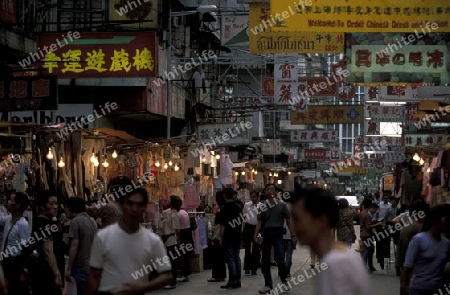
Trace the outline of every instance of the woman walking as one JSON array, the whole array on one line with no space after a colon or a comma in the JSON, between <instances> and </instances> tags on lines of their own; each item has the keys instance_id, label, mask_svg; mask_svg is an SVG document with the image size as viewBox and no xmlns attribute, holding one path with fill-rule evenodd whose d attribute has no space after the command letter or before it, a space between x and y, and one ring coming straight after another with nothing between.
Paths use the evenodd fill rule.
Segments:
<instances>
[{"instance_id":1,"label":"woman walking","mask_svg":"<svg viewBox=\"0 0 450 295\"><path fill-rule=\"evenodd\" d=\"M356 236L353 224L353 220L356 214L356 211L350 207L348 201L344 198L338 199L339 212L339 216L336 233L337 233L337 240L345 244L350 248L352 244L356 241Z\"/></svg>"}]
</instances>

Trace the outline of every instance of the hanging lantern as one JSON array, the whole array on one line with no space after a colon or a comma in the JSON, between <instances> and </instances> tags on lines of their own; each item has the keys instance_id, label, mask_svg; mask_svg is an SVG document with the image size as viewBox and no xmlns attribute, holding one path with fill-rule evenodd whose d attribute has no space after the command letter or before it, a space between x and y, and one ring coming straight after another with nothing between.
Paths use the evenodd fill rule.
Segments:
<instances>
[{"instance_id":1,"label":"hanging lantern","mask_svg":"<svg viewBox=\"0 0 450 295\"><path fill-rule=\"evenodd\" d=\"M104 168L105 166L105 168L109 167L109 164L106 159L105 159L102 164Z\"/></svg>"},{"instance_id":2,"label":"hanging lantern","mask_svg":"<svg viewBox=\"0 0 450 295\"><path fill-rule=\"evenodd\" d=\"M58 163L58 167L62 168L65 167L65 164L62 157L61 157L59 162Z\"/></svg>"},{"instance_id":3,"label":"hanging lantern","mask_svg":"<svg viewBox=\"0 0 450 295\"><path fill-rule=\"evenodd\" d=\"M160 162L158 160L155 164L156 167L160 167Z\"/></svg>"},{"instance_id":4,"label":"hanging lantern","mask_svg":"<svg viewBox=\"0 0 450 295\"><path fill-rule=\"evenodd\" d=\"M170 166L174 165L172 164L174 163L170 160L168 164Z\"/></svg>"},{"instance_id":5,"label":"hanging lantern","mask_svg":"<svg viewBox=\"0 0 450 295\"><path fill-rule=\"evenodd\" d=\"M245 171L242 171L241 174L242 175L244 176L246 173Z\"/></svg>"},{"instance_id":6,"label":"hanging lantern","mask_svg":"<svg viewBox=\"0 0 450 295\"><path fill-rule=\"evenodd\" d=\"M179 169L180 169L178 165L175 165L174 169L175 171L179 171Z\"/></svg>"},{"instance_id":7,"label":"hanging lantern","mask_svg":"<svg viewBox=\"0 0 450 295\"><path fill-rule=\"evenodd\" d=\"M116 159L118 156L117 152L116 151L115 149L112 154L112 158Z\"/></svg>"},{"instance_id":8,"label":"hanging lantern","mask_svg":"<svg viewBox=\"0 0 450 295\"><path fill-rule=\"evenodd\" d=\"M47 156L46 154L47 159L52 160L54 156L53 155L51 148L50 147Z\"/></svg>"}]
</instances>

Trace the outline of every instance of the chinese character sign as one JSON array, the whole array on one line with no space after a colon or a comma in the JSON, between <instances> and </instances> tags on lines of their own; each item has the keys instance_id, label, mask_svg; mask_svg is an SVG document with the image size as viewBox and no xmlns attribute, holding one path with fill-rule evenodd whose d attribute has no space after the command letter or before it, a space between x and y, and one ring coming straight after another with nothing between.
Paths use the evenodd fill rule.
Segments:
<instances>
[{"instance_id":1,"label":"chinese character sign","mask_svg":"<svg viewBox=\"0 0 450 295\"><path fill-rule=\"evenodd\" d=\"M364 106L342 106L330 105L326 106L310 105L306 113L300 113L293 111L291 113L291 124L300 124L304 125L311 124L336 124L343 123L341 124L352 123L363 123L364 119Z\"/></svg>"},{"instance_id":2,"label":"chinese character sign","mask_svg":"<svg viewBox=\"0 0 450 295\"><path fill-rule=\"evenodd\" d=\"M64 46L56 51L45 54L44 59L39 62L45 74L57 75L59 77L132 77L155 76L156 70L156 62L157 58L156 53L155 33L151 32L115 32L113 33L82 33L80 38ZM41 48L53 44L60 34L44 34L39 37L38 43Z\"/></svg>"},{"instance_id":3,"label":"chinese character sign","mask_svg":"<svg viewBox=\"0 0 450 295\"><path fill-rule=\"evenodd\" d=\"M311 150L307 149L305 150L304 151L304 158L307 159L325 159L327 156L327 151L325 150Z\"/></svg>"},{"instance_id":4,"label":"chinese character sign","mask_svg":"<svg viewBox=\"0 0 450 295\"><path fill-rule=\"evenodd\" d=\"M297 131L291 131L291 142L306 142L304 143L311 142L334 142L338 140L338 132L333 130L301 130Z\"/></svg>"},{"instance_id":5,"label":"chinese character sign","mask_svg":"<svg viewBox=\"0 0 450 295\"><path fill-rule=\"evenodd\" d=\"M412 146L430 146L437 143L447 142L447 139L448 135L444 134L406 134L404 138L405 146L405 147Z\"/></svg>"},{"instance_id":6,"label":"chinese character sign","mask_svg":"<svg viewBox=\"0 0 450 295\"><path fill-rule=\"evenodd\" d=\"M378 122L403 122L405 115L405 106L384 106L380 105L366 104L365 107L365 118L369 118L373 121Z\"/></svg>"},{"instance_id":7,"label":"chinese character sign","mask_svg":"<svg viewBox=\"0 0 450 295\"><path fill-rule=\"evenodd\" d=\"M292 55L276 54L274 62L274 103L277 105L291 105L295 104L295 97L297 97L298 87L298 55Z\"/></svg>"},{"instance_id":8,"label":"chinese character sign","mask_svg":"<svg viewBox=\"0 0 450 295\"><path fill-rule=\"evenodd\" d=\"M244 122L237 123L230 123L208 124L200 124L198 127L198 137L202 143L209 144L216 146L221 146L240 145L249 144L251 136L251 124L244 124Z\"/></svg>"},{"instance_id":9,"label":"chinese character sign","mask_svg":"<svg viewBox=\"0 0 450 295\"><path fill-rule=\"evenodd\" d=\"M19 78L13 78L2 80L0 80L0 110L9 111L42 110L57 110L57 86L56 77L21 77Z\"/></svg>"},{"instance_id":10,"label":"chinese character sign","mask_svg":"<svg viewBox=\"0 0 450 295\"><path fill-rule=\"evenodd\" d=\"M430 27L430 23L436 23L437 27L434 31L445 32L450 31L449 21L450 17L450 9L447 2L440 0L429 1L417 0L402 1L400 0L379 0L375 1L359 0L335 0L331 2L327 0L301 1L294 2L290 0L279 0L275 1L271 1L270 10L273 15L283 15L282 26L283 31L330 32L399 32L412 31L416 29L420 31L423 28Z\"/></svg>"},{"instance_id":11,"label":"chinese character sign","mask_svg":"<svg viewBox=\"0 0 450 295\"><path fill-rule=\"evenodd\" d=\"M375 121L371 120L365 120L364 124L365 128L364 134L367 135L380 135L380 122Z\"/></svg>"},{"instance_id":12,"label":"chinese character sign","mask_svg":"<svg viewBox=\"0 0 450 295\"><path fill-rule=\"evenodd\" d=\"M394 146L403 146L403 138L401 137L389 137L385 136L381 137L372 137L360 136L356 136L355 139L355 144L361 145L380 146L384 144L391 147Z\"/></svg>"},{"instance_id":13,"label":"chinese character sign","mask_svg":"<svg viewBox=\"0 0 450 295\"><path fill-rule=\"evenodd\" d=\"M369 102L384 101L391 101L395 102L399 101L416 102L420 100L418 97L418 89L423 87L403 86L369 86L365 88L365 101Z\"/></svg>"},{"instance_id":14,"label":"chinese character sign","mask_svg":"<svg viewBox=\"0 0 450 295\"><path fill-rule=\"evenodd\" d=\"M233 16L225 16L221 18L222 23L221 28L222 28L221 33L221 40L223 45L228 46L232 45L237 46L248 46L249 40L248 24L249 20L248 16Z\"/></svg>"},{"instance_id":15,"label":"chinese character sign","mask_svg":"<svg viewBox=\"0 0 450 295\"><path fill-rule=\"evenodd\" d=\"M394 43L392 51L388 45L355 45L351 47L351 52L347 52L351 58L351 63L346 66L351 74L364 74L360 79L354 80L359 84L382 83L386 85L404 83L408 84L419 83L428 83L445 84L450 82L449 71L446 65L449 61L449 56L450 52L445 45L424 45L398 46ZM375 97L377 93L371 92L369 97ZM393 89L402 95L401 89Z\"/></svg>"}]
</instances>

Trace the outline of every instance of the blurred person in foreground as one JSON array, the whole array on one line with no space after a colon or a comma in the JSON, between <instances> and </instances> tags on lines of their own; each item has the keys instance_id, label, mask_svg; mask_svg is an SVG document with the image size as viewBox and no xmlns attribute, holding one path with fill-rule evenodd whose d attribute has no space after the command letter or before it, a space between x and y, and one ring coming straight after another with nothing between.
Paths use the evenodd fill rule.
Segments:
<instances>
[{"instance_id":1,"label":"blurred person in foreground","mask_svg":"<svg viewBox=\"0 0 450 295\"><path fill-rule=\"evenodd\" d=\"M294 227L294 231L301 244L310 246L312 251L317 254L320 261L322 270L318 273L318 277L315 294L320 295L370 295L372 290L367 271L364 266L359 255L350 249L345 244L336 241L330 233L337 225L339 217L339 208L334 195L330 191L319 188L308 188L298 192L288 200L292 205L291 209L292 223Z\"/></svg>"},{"instance_id":2,"label":"blurred person in foreground","mask_svg":"<svg viewBox=\"0 0 450 295\"><path fill-rule=\"evenodd\" d=\"M123 215L120 221L98 232L94 239L90 259L90 270L87 287L87 295L143 295L151 291L159 289L171 283L172 278L170 261L161 238L144 227L140 223L148 202L148 194L144 188L140 187L121 196L119 202ZM155 272L160 275L149 281L150 275ZM127 185L133 184L130 179Z\"/></svg>"},{"instance_id":3,"label":"blurred person in foreground","mask_svg":"<svg viewBox=\"0 0 450 295\"><path fill-rule=\"evenodd\" d=\"M425 218L421 233L415 235L409 243L401 274L400 295L426 295L443 294L441 288L444 288L443 278L444 268L450 253L450 240L444 236L445 231L450 225L450 205L442 204L432 208L429 213Z\"/></svg>"}]
</instances>

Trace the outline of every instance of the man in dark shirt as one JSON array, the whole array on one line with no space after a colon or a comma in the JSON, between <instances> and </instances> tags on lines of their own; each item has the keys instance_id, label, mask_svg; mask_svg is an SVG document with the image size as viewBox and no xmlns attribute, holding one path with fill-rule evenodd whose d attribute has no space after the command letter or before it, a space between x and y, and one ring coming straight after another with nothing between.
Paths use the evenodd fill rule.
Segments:
<instances>
[{"instance_id":1,"label":"man in dark shirt","mask_svg":"<svg viewBox=\"0 0 450 295\"><path fill-rule=\"evenodd\" d=\"M241 227L242 219L241 215L242 209L235 201L233 196L234 192L232 188L225 188L224 193L226 204L222 207L218 222L220 225L220 245L223 246L226 254L226 260L229 272L229 280L227 284L220 287L226 289L235 289L241 287L241 262L239 254L241 242Z\"/></svg>"}]
</instances>

